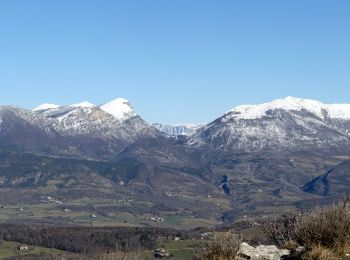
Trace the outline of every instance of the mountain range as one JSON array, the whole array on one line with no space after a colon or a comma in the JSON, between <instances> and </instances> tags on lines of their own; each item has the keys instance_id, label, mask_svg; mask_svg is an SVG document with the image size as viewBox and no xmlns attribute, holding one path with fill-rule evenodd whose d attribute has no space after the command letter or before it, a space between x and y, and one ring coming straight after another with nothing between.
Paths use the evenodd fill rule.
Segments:
<instances>
[{"instance_id":1,"label":"mountain range","mask_svg":"<svg viewBox=\"0 0 350 260\"><path fill-rule=\"evenodd\" d=\"M350 129L350 104L329 105L313 100L288 97L263 104L238 106L206 125L175 125L149 124L138 115L127 100L119 98L99 106L87 102L66 106L43 104L32 110L11 106L0 106L0 203L36 202L42 196L53 196L67 202L84 198L123 198L134 202L118 210L136 214L153 214L160 215L173 214L210 220L231 222L243 216L260 214L267 215L286 208L304 207L316 202L325 203L339 198L349 191ZM108 215L115 209L104 207L101 213Z\"/></svg>"}]
</instances>

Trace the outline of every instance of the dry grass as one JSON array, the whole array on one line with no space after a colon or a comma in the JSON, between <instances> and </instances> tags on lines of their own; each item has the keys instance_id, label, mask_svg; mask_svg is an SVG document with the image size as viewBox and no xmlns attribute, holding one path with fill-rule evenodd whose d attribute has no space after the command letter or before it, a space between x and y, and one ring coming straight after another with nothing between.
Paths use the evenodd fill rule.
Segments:
<instances>
[{"instance_id":1,"label":"dry grass","mask_svg":"<svg viewBox=\"0 0 350 260\"><path fill-rule=\"evenodd\" d=\"M302 260L339 260L342 258L340 258L331 250L327 248L325 248L321 246L314 246L313 248L304 255L303 254Z\"/></svg>"},{"instance_id":2,"label":"dry grass","mask_svg":"<svg viewBox=\"0 0 350 260\"><path fill-rule=\"evenodd\" d=\"M285 249L289 250L289 251L293 252L300 246L297 242L293 241L287 241L282 248Z\"/></svg>"},{"instance_id":3,"label":"dry grass","mask_svg":"<svg viewBox=\"0 0 350 260\"><path fill-rule=\"evenodd\" d=\"M273 243L281 247L288 249L292 252L299 245L306 246L307 252L303 258L307 260L318 259L350 259L349 253L350 249L350 198L347 198L341 203L325 207L318 207L309 213L301 215L295 213L285 214L279 219L265 221L261 225L261 229Z\"/></svg>"},{"instance_id":4,"label":"dry grass","mask_svg":"<svg viewBox=\"0 0 350 260\"><path fill-rule=\"evenodd\" d=\"M141 255L142 254L136 253L115 253L111 254L100 254L93 257L93 259L104 260L138 260L143 259Z\"/></svg>"},{"instance_id":5,"label":"dry grass","mask_svg":"<svg viewBox=\"0 0 350 260\"><path fill-rule=\"evenodd\" d=\"M18 259L18 260L22 259L29 260L140 260L144 259L141 253L97 253L93 255L86 255L70 254L66 254L54 255L50 254L31 256L21 256L9 258L9 259L14 260Z\"/></svg>"},{"instance_id":6,"label":"dry grass","mask_svg":"<svg viewBox=\"0 0 350 260\"><path fill-rule=\"evenodd\" d=\"M222 234L215 235L213 240L207 242L205 246L201 248L194 258L194 259L199 260L235 260L237 253L239 249L240 242L234 234L230 233L224 233Z\"/></svg>"},{"instance_id":7,"label":"dry grass","mask_svg":"<svg viewBox=\"0 0 350 260\"><path fill-rule=\"evenodd\" d=\"M344 249L350 240L350 209L348 202L340 204L334 205L330 207L321 208L317 208L310 213L300 218L297 223L296 228L296 236L299 242L309 248L314 248L318 246L332 250L340 253L344 251Z\"/></svg>"}]
</instances>

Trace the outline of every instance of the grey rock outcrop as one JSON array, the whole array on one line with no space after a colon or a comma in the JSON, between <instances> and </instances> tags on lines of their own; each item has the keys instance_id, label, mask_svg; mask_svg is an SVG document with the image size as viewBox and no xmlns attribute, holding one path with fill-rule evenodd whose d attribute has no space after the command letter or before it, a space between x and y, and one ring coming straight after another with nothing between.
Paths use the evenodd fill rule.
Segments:
<instances>
[{"instance_id":1,"label":"grey rock outcrop","mask_svg":"<svg viewBox=\"0 0 350 260\"><path fill-rule=\"evenodd\" d=\"M257 246L258 247L253 247L246 243L242 243L237 254L237 259L240 260L244 260L248 259L253 260L280 260L283 256L287 256L291 254L289 250L282 249L278 249L276 246L272 245L267 246L263 245Z\"/></svg>"}]
</instances>

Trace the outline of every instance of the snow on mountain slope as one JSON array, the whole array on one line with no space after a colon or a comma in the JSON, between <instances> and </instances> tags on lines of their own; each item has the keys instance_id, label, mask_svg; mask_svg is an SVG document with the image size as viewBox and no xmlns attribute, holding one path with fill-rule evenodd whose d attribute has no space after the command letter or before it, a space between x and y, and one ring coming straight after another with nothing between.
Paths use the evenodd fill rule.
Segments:
<instances>
[{"instance_id":1,"label":"snow on mountain slope","mask_svg":"<svg viewBox=\"0 0 350 260\"><path fill-rule=\"evenodd\" d=\"M236 107L211 123L196 130L197 126L187 125L169 126L158 124L152 126L148 124L137 115L128 101L120 98L111 101L100 106L94 106L88 102L84 102L69 106L60 106L47 104L40 106L35 112L12 108L11 111L27 121L53 135L69 136L89 138L99 138L120 140L124 143L131 143L139 138L148 137L157 137L162 135L155 127L168 134L174 136L185 133L189 135L184 142L187 146L243 152L259 151L269 149L329 149L350 146L350 104L324 104L318 101L289 97L259 105L244 105Z\"/></svg>"},{"instance_id":2,"label":"snow on mountain slope","mask_svg":"<svg viewBox=\"0 0 350 260\"><path fill-rule=\"evenodd\" d=\"M127 142L132 142L142 136L155 136L159 134L156 129L149 125L136 114L128 101L121 98L119 98L100 106L96 106L88 102L84 102L68 106L53 107L48 109L35 111L35 114L48 121L54 130L62 136L79 136L99 138L113 138Z\"/></svg>"},{"instance_id":3,"label":"snow on mountain slope","mask_svg":"<svg viewBox=\"0 0 350 260\"><path fill-rule=\"evenodd\" d=\"M50 109L59 108L60 106L55 104L45 103L44 103L33 109L33 111L37 111Z\"/></svg>"},{"instance_id":4,"label":"snow on mountain slope","mask_svg":"<svg viewBox=\"0 0 350 260\"><path fill-rule=\"evenodd\" d=\"M289 97L288 98L275 100L269 103L258 105L244 105L236 107L211 123L205 126L187 139L186 144L195 147L205 147L215 149L236 151L237 152L248 152L266 150L277 149L330 149L350 144L350 105L331 105L323 104L318 101Z\"/></svg>"},{"instance_id":5,"label":"snow on mountain slope","mask_svg":"<svg viewBox=\"0 0 350 260\"><path fill-rule=\"evenodd\" d=\"M334 119L339 119L350 120L350 104L335 104L331 105L327 105L327 108L329 116Z\"/></svg>"},{"instance_id":6,"label":"snow on mountain slope","mask_svg":"<svg viewBox=\"0 0 350 260\"><path fill-rule=\"evenodd\" d=\"M350 104L324 104L318 101L308 99L304 99L291 97L287 97L283 99L278 99L271 102L258 105L244 105L238 106L229 111L232 117L238 119L256 119L261 118L268 115L268 111L276 110L279 109L287 111L300 111L304 110L310 112L319 117L323 119L326 114L331 118L340 119L350 119Z\"/></svg>"},{"instance_id":7,"label":"snow on mountain slope","mask_svg":"<svg viewBox=\"0 0 350 260\"><path fill-rule=\"evenodd\" d=\"M169 136L178 136L183 135L188 136L194 134L196 130L197 130L204 125L188 124L182 124L172 125L166 124L154 123L153 126L162 132Z\"/></svg>"},{"instance_id":8,"label":"snow on mountain slope","mask_svg":"<svg viewBox=\"0 0 350 260\"><path fill-rule=\"evenodd\" d=\"M137 141L141 142L146 139L162 137L162 133L152 126L147 123L139 116L134 111L131 117L121 120L103 110L98 106L91 106L84 103L76 106L46 106L41 109L34 111L16 107L6 106L0 107L0 141L2 149L8 148L20 151L40 153L53 155L68 156L99 159L113 157L130 145Z\"/></svg>"},{"instance_id":9,"label":"snow on mountain slope","mask_svg":"<svg viewBox=\"0 0 350 260\"><path fill-rule=\"evenodd\" d=\"M95 105L89 102L85 101L83 102L71 105L69 106L74 107L78 107L87 108L94 107Z\"/></svg>"},{"instance_id":10,"label":"snow on mountain slope","mask_svg":"<svg viewBox=\"0 0 350 260\"><path fill-rule=\"evenodd\" d=\"M136 116L136 114L133 109L128 100L122 98L118 98L116 99L111 101L100 106L101 109L106 112L112 115L119 120L123 121L131 117Z\"/></svg>"}]
</instances>

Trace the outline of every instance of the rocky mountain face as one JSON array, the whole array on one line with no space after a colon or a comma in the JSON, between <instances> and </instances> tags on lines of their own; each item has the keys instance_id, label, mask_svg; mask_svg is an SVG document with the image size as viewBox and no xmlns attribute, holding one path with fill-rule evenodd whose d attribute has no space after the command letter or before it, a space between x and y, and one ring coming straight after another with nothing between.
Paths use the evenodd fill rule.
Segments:
<instances>
[{"instance_id":1,"label":"rocky mountain face","mask_svg":"<svg viewBox=\"0 0 350 260\"><path fill-rule=\"evenodd\" d=\"M260 105L239 106L210 123L198 129L190 136L172 138L181 132L194 131L195 127L176 126L150 125L137 115L127 100L117 99L100 106L85 102L68 106L45 104L31 111L15 107L0 107L0 196L4 201L18 197L19 201L38 198L41 192L68 201L82 197L103 198L122 198L135 202L119 210L134 214L147 213L159 216L181 212L183 216L230 222L246 215L267 215L279 209L301 207L315 200L322 202L329 198L338 197L348 191L348 168L350 157L350 105L328 105L315 101L288 97ZM23 192L20 198L15 194Z\"/></svg>"},{"instance_id":2,"label":"rocky mountain face","mask_svg":"<svg viewBox=\"0 0 350 260\"><path fill-rule=\"evenodd\" d=\"M0 135L3 146L8 147L15 147L28 151L52 154L50 151L60 154L88 157L91 156L96 159L100 159L107 155L115 155L129 145L137 140L145 138L155 138L162 135L159 131L147 123L140 117L135 112L129 103L123 99L118 99L99 106L95 106L86 102L69 106L60 106L49 104L42 105L32 111L27 110L15 107L0 107ZM100 157L96 154L92 151L99 153Z\"/></svg>"},{"instance_id":3,"label":"rocky mountain face","mask_svg":"<svg viewBox=\"0 0 350 260\"><path fill-rule=\"evenodd\" d=\"M167 124L153 123L155 124L151 124L160 131L166 134L166 135L175 137L180 136L188 136L194 134L199 128L203 126L204 125L187 124L183 124L171 125Z\"/></svg>"},{"instance_id":4,"label":"rocky mountain face","mask_svg":"<svg viewBox=\"0 0 350 260\"><path fill-rule=\"evenodd\" d=\"M156 137L159 133L151 126L139 117L135 112L128 101L120 98L99 106L95 106L86 102L70 106L60 107L56 107L45 109L35 109L35 114L41 117L42 121L47 121L54 130L63 136L74 136L97 137L110 139L115 138L130 143L134 142L137 138L145 136Z\"/></svg>"}]
</instances>

